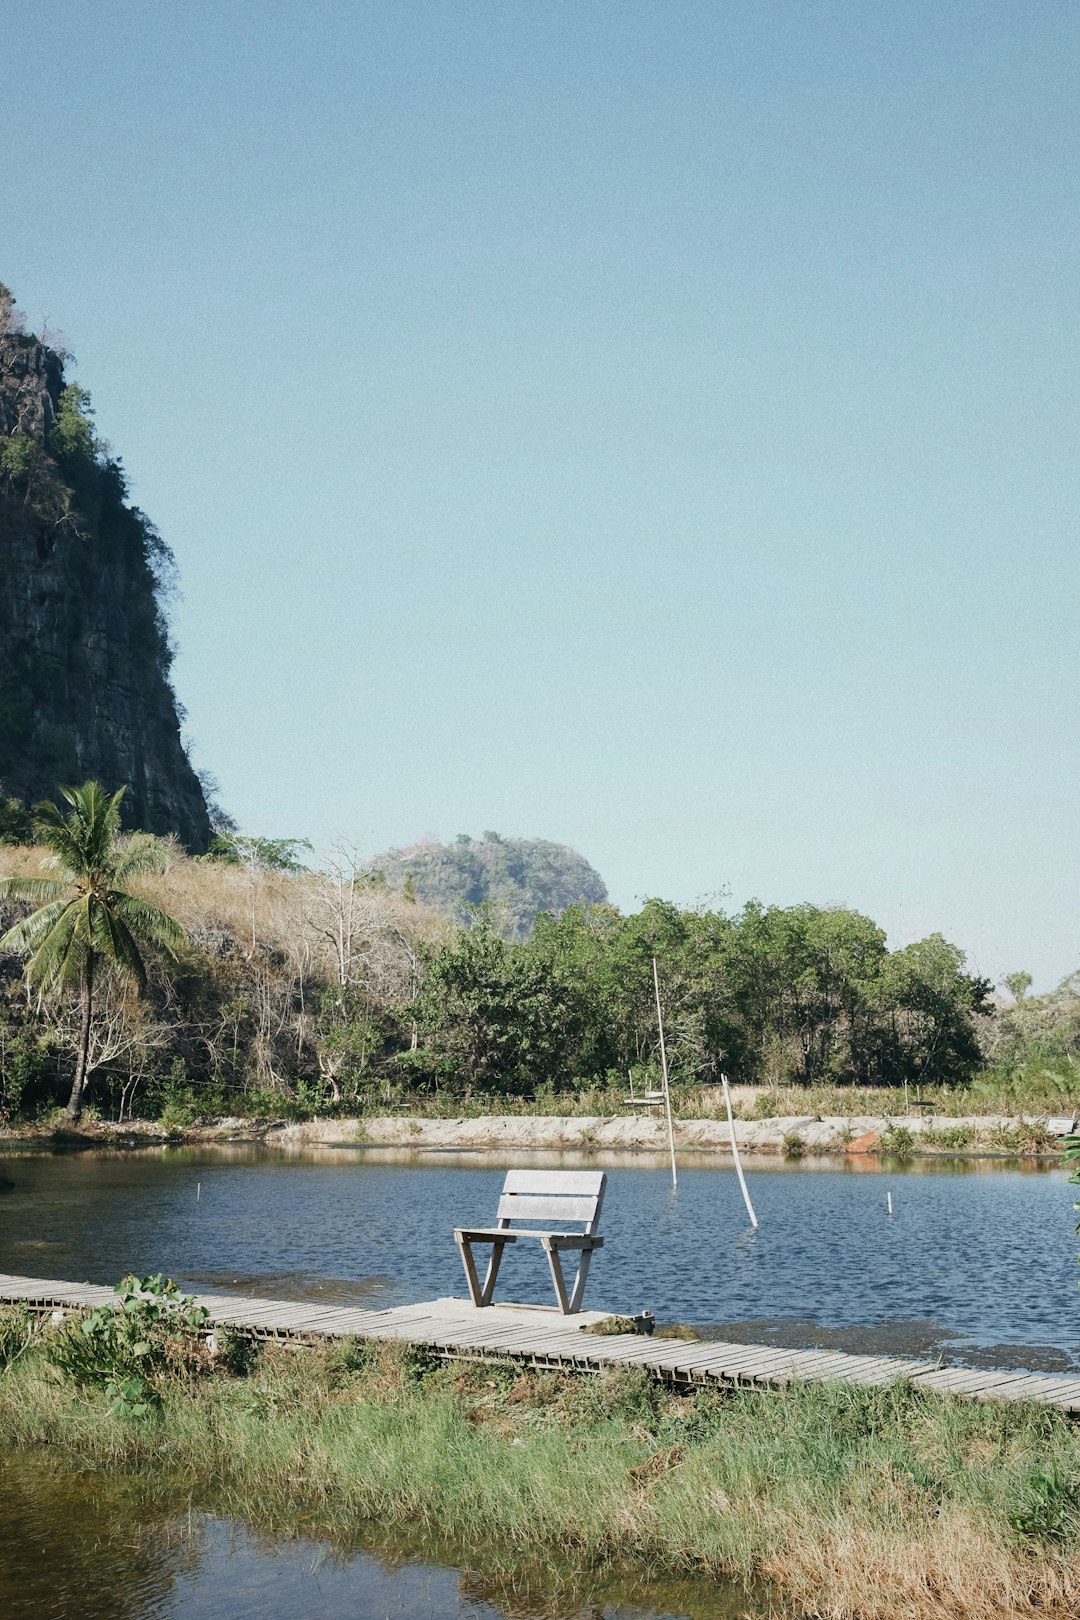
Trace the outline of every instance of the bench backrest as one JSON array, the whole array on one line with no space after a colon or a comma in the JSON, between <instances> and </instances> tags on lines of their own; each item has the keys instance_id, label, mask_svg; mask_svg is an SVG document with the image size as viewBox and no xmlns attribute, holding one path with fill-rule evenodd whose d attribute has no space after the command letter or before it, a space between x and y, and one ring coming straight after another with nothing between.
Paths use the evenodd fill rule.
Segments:
<instances>
[{"instance_id":1,"label":"bench backrest","mask_svg":"<svg viewBox=\"0 0 1080 1620\"><path fill-rule=\"evenodd\" d=\"M583 1222L585 1235L593 1234L598 1224L606 1182L606 1172L583 1172L512 1170L507 1173L498 1207L500 1225L506 1226L513 1220L554 1223Z\"/></svg>"}]
</instances>

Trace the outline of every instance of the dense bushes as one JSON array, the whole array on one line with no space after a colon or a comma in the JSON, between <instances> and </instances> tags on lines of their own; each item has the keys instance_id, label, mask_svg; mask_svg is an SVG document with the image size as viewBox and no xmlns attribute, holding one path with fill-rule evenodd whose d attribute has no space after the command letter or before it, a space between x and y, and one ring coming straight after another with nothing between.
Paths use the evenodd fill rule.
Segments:
<instances>
[{"instance_id":1,"label":"dense bushes","mask_svg":"<svg viewBox=\"0 0 1080 1620\"><path fill-rule=\"evenodd\" d=\"M651 959L660 962L671 1061L677 1078L708 1082L723 1068L733 1079L778 1083L898 1084L907 1076L929 1082L954 1082L968 1077L981 1061L974 1018L988 1010L989 984L964 973L962 953L938 935L890 954L881 929L847 909L764 907L754 901L736 915L686 912L661 901L651 901L629 918L608 907L572 907L560 918L542 917L530 942L508 946L481 924L443 951L434 963L421 999L428 1049L442 1058L446 1072L490 1089L523 1090L544 1083L561 1086L654 1062L657 1034Z\"/></svg>"}]
</instances>

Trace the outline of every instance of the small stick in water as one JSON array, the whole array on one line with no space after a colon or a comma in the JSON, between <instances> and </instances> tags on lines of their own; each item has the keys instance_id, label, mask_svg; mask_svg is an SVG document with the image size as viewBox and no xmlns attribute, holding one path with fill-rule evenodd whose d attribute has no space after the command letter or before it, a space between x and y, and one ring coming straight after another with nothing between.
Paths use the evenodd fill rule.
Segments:
<instances>
[{"instance_id":1,"label":"small stick in water","mask_svg":"<svg viewBox=\"0 0 1080 1620\"><path fill-rule=\"evenodd\" d=\"M758 1222L746 1185L737 1144L733 1112L727 1078L723 1073L721 1077L727 1112L732 1150L742 1195L752 1227L757 1230Z\"/></svg>"},{"instance_id":2,"label":"small stick in water","mask_svg":"<svg viewBox=\"0 0 1080 1620\"><path fill-rule=\"evenodd\" d=\"M673 1189L677 1189L677 1174L669 1080L658 974L657 961L654 955L652 961L656 1006L657 1010L665 1105L671 1163Z\"/></svg>"},{"instance_id":3,"label":"small stick in water","mask_svg":"<svg viewBox=\"0 0 1080 1620\"><path fill-rule=\"evenodd\" d=\"M197 1182L197 1201L200 1201L201 1197L201 1182Z\"/></svg>"}]
</instances>

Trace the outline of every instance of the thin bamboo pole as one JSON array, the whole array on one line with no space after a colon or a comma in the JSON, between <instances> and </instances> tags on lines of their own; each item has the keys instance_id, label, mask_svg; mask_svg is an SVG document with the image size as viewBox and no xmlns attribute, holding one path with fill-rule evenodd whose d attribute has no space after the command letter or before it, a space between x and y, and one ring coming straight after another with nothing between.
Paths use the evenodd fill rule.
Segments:
<instances>
[{"instance_id":1,"label":"thin bamboo pole","mask_svg":"<svg viewBox=\"0 0 1080 1620\"><path fill-rule=\"evenodd\" d=\"M658 975L657 961L654 956L652 960L656 1005L657 1009L665 1104L667 1120L673 1189L677 1189L677 1174L668 1070Z\"/></svg>"},{"instance_id":2,"label":"thin bamboo pole","mask_svg":"<svg viewBox=\"0 0 1080 1620\"><path fill-rule=\"evenodd\" d=\"M736 1137L733 1112L727 1076L722 1073L721 1078L726 1106L733 1157L743 1198L752 1227L756 1229L759 1224L748 1192L741 1164Z\"/></svg>"}]
</instances>

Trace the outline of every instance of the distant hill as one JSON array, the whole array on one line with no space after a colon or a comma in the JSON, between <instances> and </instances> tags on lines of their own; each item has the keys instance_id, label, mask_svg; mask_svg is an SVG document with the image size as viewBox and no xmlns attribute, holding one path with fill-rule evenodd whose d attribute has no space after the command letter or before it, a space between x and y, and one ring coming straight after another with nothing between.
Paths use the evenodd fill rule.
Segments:
<instances>
[{"instance_id":1,"label":"distant hill","mask_svg":"<svg viewBox=\"0 0 1080 1620\"><path fill-rule=\"evenodd\" d=\"M605 883L584 858L569 847L540 839L504 838L489 830L478 840L460 834L451 845L425 841L374 857L369 870L383 875L390 886L398 890L411 881L411 891L424 902L464 922L472 905L492 905L496 928L513 940L529 936L538 913L547 910L558 914L574 903L604 903L608 899Z\"/></svg>"}]
</instances>

